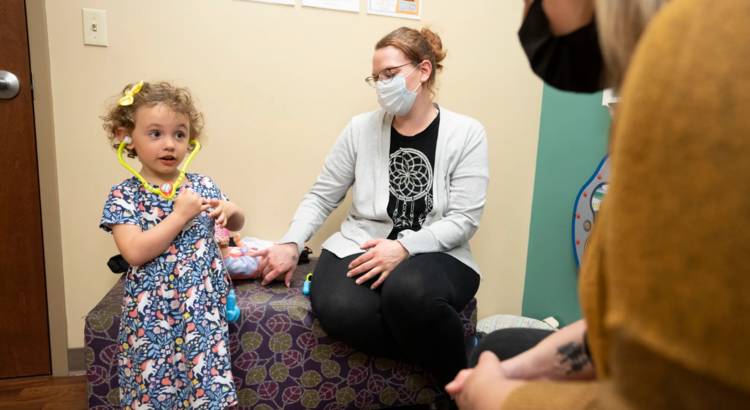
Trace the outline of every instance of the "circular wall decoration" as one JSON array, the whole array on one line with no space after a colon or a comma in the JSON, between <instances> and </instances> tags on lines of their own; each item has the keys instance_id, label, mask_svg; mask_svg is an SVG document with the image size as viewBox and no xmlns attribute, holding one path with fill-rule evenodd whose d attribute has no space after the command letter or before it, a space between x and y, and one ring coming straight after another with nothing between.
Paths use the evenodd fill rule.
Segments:
<instances>
[{"instance_id":1,"label":"circular wall decoration","mask_svg":"<svg viewBox=\"0 0 750 410\"><path fill-rule=\"evenodd\" d=\"M592 175L583 186L576 197L572 222L572 241L576 265L579 266L588 243L589 236L594 224L603 199L606 194L608 185L609 165L608 156L605 156L601 161Z\"/></svg>"}]
</instances>

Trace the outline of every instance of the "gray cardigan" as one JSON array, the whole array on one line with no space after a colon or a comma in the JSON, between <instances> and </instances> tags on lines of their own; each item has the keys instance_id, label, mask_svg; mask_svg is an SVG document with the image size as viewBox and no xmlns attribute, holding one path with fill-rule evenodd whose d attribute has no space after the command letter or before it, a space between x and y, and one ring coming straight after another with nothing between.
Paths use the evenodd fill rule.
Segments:
<instances>
[{"instance_id":1,"label":"gray cardigan","mask_svg":"<svg viewBox=\"0 0 750 410\"><path fill-rule=\"evenodd\" d=\"M311 189L303 198L286 233L279 243L296 243L300 249L312 236L336 207L341 203L350 187L352 191L352 205L339 231L327 239L321 246L340 257L362 252L360 245L370 239L387 237L393 228L393 223L387 212L389 197L389 163L390 133L393 116L382 110L356 115L345 128L329 153L321 172ZM407 230L400 232L397 239L411 255L432 252L443 252L456 258L479 274L479 269L471 254L469 241L478 228L484 205L489 177L486 134L482 125L476 120L440 107L441 115L435 157L433 185L434 204L421 229L417 231Z\"/></svg>"}]
</instances>

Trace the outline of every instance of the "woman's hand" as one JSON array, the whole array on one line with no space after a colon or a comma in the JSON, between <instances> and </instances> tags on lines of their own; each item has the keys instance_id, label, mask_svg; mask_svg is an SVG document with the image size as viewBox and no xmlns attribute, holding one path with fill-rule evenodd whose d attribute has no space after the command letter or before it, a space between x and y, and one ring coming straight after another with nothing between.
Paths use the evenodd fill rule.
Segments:
<instances>
[{"instance_id":1,"label":"woman's hand","mask_svg":"<svg viewBox=\"0 0 750 410\"><path fill-rule=\"evenodd\" d=\"M477 366L472 369L465 369L458 373L454 380L445 387L446 392L454 398L461 409L500 409L502 404L512 391L525 382L509 379L503 371L500 360L492 352L486 351L481 354Z\"/></svg>"},{"instance_id":2,"label":"woman's hand","mask_svg":"<svg viewBox=\"0 0 750 410\"><path fill-rule=\"evenodd\" d=\"M364 254L360 256L351 262L347 273L347 277L353 277L358 275L362 275L355 281L359 285L380 274L380 277L371 285L371 289L375 289L382 284L395 267L409 256L408 252L399 241L384 239L372 239L362 244L361 248L367 250Z\"/></svg>"},{"instance_id":3,"label":"woman's hand","mask_svg":"<svg viewBox=\"0 0 750 410\"><path fill-rule=\"evenodd\" d=\"M260 259L257 271L263 279L261 284L264 286L280 277L284 278L285 286L290 287L292 276L296 268L299 255L298 249L296 243L286 243L284 244L275 244L268 248L254 251L247 252L251 256L256 256Z\"/></svg>"}]
</instances>

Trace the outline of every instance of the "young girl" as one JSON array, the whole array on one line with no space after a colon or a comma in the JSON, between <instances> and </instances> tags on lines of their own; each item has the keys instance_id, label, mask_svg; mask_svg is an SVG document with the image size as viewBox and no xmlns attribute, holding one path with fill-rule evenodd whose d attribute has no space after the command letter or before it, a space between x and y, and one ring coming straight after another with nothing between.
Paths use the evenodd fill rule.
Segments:
<instances>
[{"instance_id":1,"label":"young girl","mask_svg":"<svg viewBox=\"0 0 750 410\"><path fill-rule=\"evenodd\" d=\"M141 171L112 188L104 207L100 227L111 233L120 252L130 266L125 279L122 320L119 335L119 379L122 408L225 408L237 403L228 350L228 330L224 314L229 283L219 250L213 238L215 223L232 230L239 230L245 221L241 209L227 199L209 177L191 173L183 175L178 167L193 150L199 147L197 142L202 130L202 115L195 109L189 90L166 83L140 83L128 85L116 104L103 119L110 140L121 154L124 149L141 163Z\"/></svg>"}]
</instances>

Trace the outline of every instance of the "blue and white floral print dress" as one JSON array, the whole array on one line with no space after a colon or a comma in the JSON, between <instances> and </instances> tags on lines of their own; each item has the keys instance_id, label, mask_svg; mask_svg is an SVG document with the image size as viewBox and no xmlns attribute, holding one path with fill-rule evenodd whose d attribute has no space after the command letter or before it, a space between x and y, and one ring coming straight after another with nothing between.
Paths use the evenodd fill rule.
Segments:
<instances>
[{"instance_id":1,"label":"blue and white floral print dress","mask_svg":"<svg viewBox=\"0 0 750 410\"><path fill-rule=\"evenodd\" d=\"M229 283L220 252L214 239L214 220L203 212L184 227L164 253L141 266L130 267L125 278L122 319L119 334L119 376L121 404L123 408L176 409L188 408L215 409L224 408L236 403L236 394L229 354L228 328L225 318L225 306ZM173 211L173 203L145 190L134 176L113 187L105 204L100 227L110 233L112 226L119 224L137 225L144 231L151 229ZM225 199L219 189L209 177L197 174L187 174L184 185L205 198Z\"/></svg>"}]
</instances>

